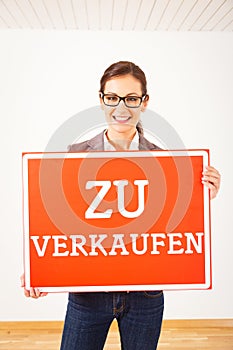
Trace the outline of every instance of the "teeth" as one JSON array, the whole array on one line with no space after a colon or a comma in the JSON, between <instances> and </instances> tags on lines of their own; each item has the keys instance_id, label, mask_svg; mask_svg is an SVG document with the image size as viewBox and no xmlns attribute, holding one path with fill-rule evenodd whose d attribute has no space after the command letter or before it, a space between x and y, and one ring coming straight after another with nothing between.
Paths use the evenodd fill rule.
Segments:
<instances>
[{"instance_id":1,"label":"teeth","mask_svg":"<svg viewBox=\"0 0 233 350\"><path fill-rule=\"evenodd\" d=\"M124 121L128 119L129 119L129 117L115 116L115 119L120 121Z\"/></svg>"}]
</instances>

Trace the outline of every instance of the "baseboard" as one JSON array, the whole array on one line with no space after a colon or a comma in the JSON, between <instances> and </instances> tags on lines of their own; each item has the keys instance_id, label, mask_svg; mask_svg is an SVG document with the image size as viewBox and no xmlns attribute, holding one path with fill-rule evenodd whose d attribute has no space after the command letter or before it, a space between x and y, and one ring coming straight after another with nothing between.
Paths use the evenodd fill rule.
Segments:
<instances>
[{"instance_id":1,"label":"baseboard","mask_svg":"<svg viewBox=\"0 0 233 350\"><path fill-rule=\"evenodd\" d=\"M176 320L163 320L163 329L170 328L208 328L221 327L225 328L232 327L233 329L233 319L180 319ZM10 330L8 331L17 330L52 330L56 331L61 332L63 328L63 321L5 321L0 321L0 330ZM111 329L117 329L117 323L113 322Z\"/></svg>"},{"instance_id":2,"label":"baseboard","mask_svg":"<svg viewBox=\"0 0 233 350\"><path fill-rule=\"evenodd\" d=\"M58 331L62 330L63 326L63 321L9 321L3 322L5 321L0 321L0 330L41 330L47 330L49 329L54 330L58 330Z\"/></svg>"},{"instance_id":3,"label":"baseboard","mask_svg":"<svg viewBox=\"0 0 233 350\"><path fill-rule=\"evenodd\" d=\"M222 327L224 328L229 327L233 327L233 319L179 319L173 320L175 319L171 320L164 320L163 323L163 327L168 328L205 328Z\"/></svg>"}]
</instances>

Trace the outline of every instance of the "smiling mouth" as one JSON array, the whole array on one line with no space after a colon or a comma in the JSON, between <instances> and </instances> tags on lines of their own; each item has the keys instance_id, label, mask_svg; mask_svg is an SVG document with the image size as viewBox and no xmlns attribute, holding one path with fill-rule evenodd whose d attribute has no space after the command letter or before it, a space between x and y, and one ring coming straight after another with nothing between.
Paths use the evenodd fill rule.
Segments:
<instances>
[{"instance_id":1,"label":"smiling mouth","mask_svg":"<svg viewBox=\"0 0 233 350\"><path fill-rule=\"evenodd\" d=\"M113 116L113 119L119 123L127 123L131 117L129 116L130 117L126 116Z\"/></svg>"}]
</instances>

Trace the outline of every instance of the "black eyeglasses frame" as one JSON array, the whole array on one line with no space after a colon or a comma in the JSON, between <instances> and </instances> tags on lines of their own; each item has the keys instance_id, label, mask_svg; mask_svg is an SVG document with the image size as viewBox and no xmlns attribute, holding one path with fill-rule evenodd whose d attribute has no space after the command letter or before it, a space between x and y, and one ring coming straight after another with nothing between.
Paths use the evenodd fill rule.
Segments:
<instances>
[{"instance_id":1,"label":"black eyeglasses frame","mask_svg":"<svg viewBox=\"0 0 233 350\"><path fill-rule=\"evenodd\" d=\"M124 103L127 108L136 108L140 107L140 106L147 96L147 94L146 94L142 96L136 96L130 95L123 97L119 96L115 94L104 94L104 92L100 92L100 98L102 99L104 104L109 107L114 107L118 106L122 99ZM119 98L119 102L115 105L111 105L107 104L104 100L104 96L108 96L106 95L112 96L110 95L115 96ZM128 106L125 101L126 98L130 98L128 97L136 97L140 99L140 104L137 106Z\"/></svg>"}]
</instances>

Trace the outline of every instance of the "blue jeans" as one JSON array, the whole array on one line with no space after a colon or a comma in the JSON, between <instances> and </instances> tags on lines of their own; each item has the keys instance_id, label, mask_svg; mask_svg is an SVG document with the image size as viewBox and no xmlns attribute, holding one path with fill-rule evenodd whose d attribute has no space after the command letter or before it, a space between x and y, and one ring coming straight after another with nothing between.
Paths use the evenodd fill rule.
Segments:
<instances>
[{"instance_id":1,"label":"blue jeans","mask_svg":"<svg viewBox=\"0 0 233 350\"><path fill-rule=\"evenodd\" d=\"M164 307L164 299L162 291L147 291L143 292L120 292L70 293L62 339L60 350L103 350L109 328L114 318L117 320L120 334L121 344L121 349L126 350L156 350L160 334Z\"/></svg>"}]
</instances>

